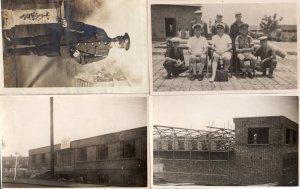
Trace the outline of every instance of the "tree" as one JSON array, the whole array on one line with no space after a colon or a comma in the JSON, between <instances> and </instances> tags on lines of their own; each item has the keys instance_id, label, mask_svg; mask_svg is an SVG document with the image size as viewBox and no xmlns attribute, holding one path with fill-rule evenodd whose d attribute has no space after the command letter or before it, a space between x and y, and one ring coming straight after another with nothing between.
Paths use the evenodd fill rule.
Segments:
<instances>
[{"instance_id":1,"label":"tree","mask_svg":"<svg viewBox=\"0 0 300 189\"><path fill-rule=\"evenodd\" d=\"M279 22L283 20L283 17L277 18L277 14L276 13L273 16L269 15L264 15L264 16L261 20L260 27L261 27L264 34L270 39L272 38L272 33L276 35L275 36L277 35L277 31L279 31Z\"/></svg>"}]
</instances>

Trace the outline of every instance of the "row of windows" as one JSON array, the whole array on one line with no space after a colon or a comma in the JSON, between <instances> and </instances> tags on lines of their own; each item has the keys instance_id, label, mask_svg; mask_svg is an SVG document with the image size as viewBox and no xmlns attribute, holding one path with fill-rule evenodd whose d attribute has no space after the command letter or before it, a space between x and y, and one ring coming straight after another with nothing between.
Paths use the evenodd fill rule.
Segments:
<instances>
[{"instance_id":1,"label":"row of windows","mask_svg":"<svg viewBox=\"0 0 300 189\"><path fill-rule=\"evenodd\" d=\"M201 139L197 140L155 140L154 143L154 150L201 150L224 150L229 148L231 144L231 141L222 139L208 140L209 139L202 140L204 139Z\"/></svg>"},{"instance_id":2,"label":"row of windows","mask_svg":"<svg viewBox=\"0 0 300 189\"><path fill-rule=\"evenodd\" d=\"M135 140L131 140L127 141L122 141L120 147L120 157L123 158L134 158L135 156ZM68 150L62 150L56 153L60 153L59 154L59 158L60 164L62 166L71 166L74 162L74 151L70 149L66 149ZM103 160L108 159L108 144L103 144L96 146L96 160ZM76 152L77 161L87 161L87 147L82 147L84 148L80 148L76 149L75 154ZM46 155L44 152L43 154L39 154L40 156L40 163L47 163ZM31 160L32 164L37 163L37 154L33 154L32 156L31 154ZM55 162L57 162L57 154L55 156Z\"/></svg>"}]
</instances>

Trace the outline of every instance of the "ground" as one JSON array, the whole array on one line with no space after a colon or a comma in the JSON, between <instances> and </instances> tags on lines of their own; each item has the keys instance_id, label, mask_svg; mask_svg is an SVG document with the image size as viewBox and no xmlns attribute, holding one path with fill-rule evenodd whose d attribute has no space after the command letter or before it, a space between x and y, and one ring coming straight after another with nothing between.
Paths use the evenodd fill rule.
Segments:
<instances>
[{"instance_id":1,"label":"ground","mask_svg":"<svg viewBox=\"0 0 300 189\"><path fill-rule=\"evenodd\" d=\"M274 78L272 79L265 77L261 77L262 72L257 72L255 79L243 79L234 75L230 78L228 82L219 82L209 83L209 76L204 78L202 82L197 80L191 82L188 78L188 72L180 74L180 76L173 79L166 79L166 72L163 66L165 48L153 48L152 61L153 85L153 92L180 91L217 91L240 90L276 90L293 89L297 89L297 43L287 42L272 42L281 49L285 50L289 54L283 59L277 56L277 67L274 72ZM186 61L188 58L187 51L184 49L185 59ZM153 42L153 46L161 46L161 44L157 42Z\"/></svg>"}]
</instances>

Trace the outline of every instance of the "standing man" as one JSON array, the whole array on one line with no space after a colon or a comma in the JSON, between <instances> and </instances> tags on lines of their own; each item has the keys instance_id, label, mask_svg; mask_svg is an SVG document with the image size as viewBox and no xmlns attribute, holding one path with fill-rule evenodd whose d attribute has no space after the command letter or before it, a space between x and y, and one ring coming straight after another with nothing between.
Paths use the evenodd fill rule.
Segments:
<instances>
[{"instance_id":1,"label":"standing man","mask_svg":"<svg viewBox=\"0 0 300 189\"><path fill-rule=\"evenodd\" d=\"M215 35L217 34L216 25L218 23L224 23L225 25L225 34L227 34L228 36L229 32L229 26L225 23L223 21L223 15L219 14L217 14L215 22L212 26L211 28L211 32L214 36Z\"/></svg>"},{"instance_id":2,"label":"standing man","mask_svg":"<svg viewBox=\"0 0 300 189\"><path fill-rule=\"evenodd\" d=\"M259 38L261 46L254 52L255 55L260 57L261 61L260 63L262 68L263 74L263 76L266 76L266 72L267 68L269 68L269 72L268 76L269 78L273 78L273 72L276 67L277 63L276 58L276 54L273 48L271 48L268 44L268 40L267 42L268 37L267 36L263 36Z\"/></svg>"},{"instance_id":3,"label":"standing man","mask_svg":"<svg viewBox=\"0 0 300 189\"><path fill-rule=\"evenodd\" d=\"M235 13L235 15L236 20L230 27L230 32L229 34L233 44L234 44L235 43L235 39L239 34L240 25L244 24L243 23L242 19L242 15L241 12L239 12ZM236 66L238 66L236 62L237 62L236 56L235 46L233 45L233 69L236 73L237 72L239 68Z\"/></svg>"},{"instance_id":4,"label":"standing man","mask_svg":"<svg viewBox=\"0 0 300 189\"><path fill-rule=\"evenodd\" d=\"M200 24L202 26L201 29L201 35L206 38L208 37L208 30L207 23L202 20L202 12L201 10L197 10L193 13L195 13L195 20L191 21L190 28L190 37L193 37L194 35L193 29L192 27L196 24Z\"/></svg>"},{"instance_id":5,"label":"standing man","mask_svg":"<svg viewBox=\"0 0 300 189\"><path fill-rule=\"evenodd\" d=\"M61 22L61 25L57 25L51 29L51 33L46 35L42 35L30 37L18 38L13 38L10 42L10 44L17 45L23 45L28 47L18 48L11 48L7 49L7 53L14 53L17 55L32 55L32 54L40 56L56 57L59 56L63 58L73 58L80 64L84 65L90 63L99 61L106 58L109 54L110 48L114 47L123 48L126 50L128 50L130 46L130 41L129 36L126 32L124 36L118 36L114 38L110 38L107 34L104 29L83 23L74 21L69 24L64 18Z\"/></svg>"},{"instance_id":6,"label":"standing man","mask_svg":"<svg viewBox=\"0 0 300 189\"><path fill-rule=\"evenodd\" d=\"M256 58L252 53L254 50L254 43L252 38L249 34L248 36L248 29L249 25L245 23L241 25L240 26L240 35L237 36L235 40L235 47L237 55L237 59L239 60L240 65L240 69L242 72L242 78L246 78L247 73L248 75L248 77L252 79L253 77L252 73L253 69L255 69L256 62ZM244 60L246 59L250 60L250 66L247 65L246 66Z\"/></svg>"},{"instance_id":7,"label":"standing man","mask_svg":"<svg viewBox=\"0 0 300 189\"><path fill-rule=\"evenodd\" d=\"M208 43L206 39L206 38L201 36L201 25L199 24L195 24L193 27L194 33L195 35L188 40L188 52L190 56L190 64L193 69L193 75L191 78L192 81L194 81L197 77L199 81L202 81L203 80L203 76L202 72L205 65L206 59L206 54L208 47ZM199 64L199 66L196 65ZM197 74L198 72L198 76Z\"/></svg>"},{"instance_id":8,"label":"standing man","mask_svg":"<svg viewBox=\"0 0 300 189\"><path fill-rule=\"evenodd\" d=\"M231 56L231 52L230 51L232 48L232 43L230 37L226 34L224 33L225 27L226 26L222 23L218 23L216 26L217 30L217 35L214 35L212 38L212 42L211 40L212 45L211 47L214 52L213 53L212 72L212 76L210 80L210 82L214 82L219 59L222 59L224 64L224 70L228 70L230 65Z\"/></svg>"},{"instance_id":9,"label":"standing man","mask_svg":"<svg viewBox=\"0 0 300 189\"><path fill-rule=\"evenodd\" d=\"M167 72L167 79L172 79L174 75L175 77L184 72L188 70L188 66L185 65L184 59L183 50L179 48L180 40L180 38L174 38L169 41L169 43L168 48L165 54L165 60L163 65Z\"/></svg>"}]
</instances>

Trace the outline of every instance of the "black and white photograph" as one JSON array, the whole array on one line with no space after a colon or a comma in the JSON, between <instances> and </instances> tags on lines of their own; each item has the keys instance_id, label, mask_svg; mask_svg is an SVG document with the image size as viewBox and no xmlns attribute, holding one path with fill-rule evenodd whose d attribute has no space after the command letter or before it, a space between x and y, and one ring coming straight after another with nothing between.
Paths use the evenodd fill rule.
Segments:
<instances>
[{"instance_id":1,"label":"black and white photograph","mask_svg":"<svg viewBox=\"0 0 300 189\"><path fill-rule=\"evenodd\" d=\"M274 90L298 90L297 75L297 1L277 1L239 2L229 3L225 1L218 2L194 3L198 1L152 1L148 5L148 28L149 35L148 40L152 45L149 58L151 73L150 72L152 92L169 92L228 91L254 91L263 90L267 92Z\"/></svg>"},{"instance_id":2,"label":"black and white photograph","mask_svg":"<svg viewBox=\"0 0 300 189\"><path fill-rule=\"evenodd\" d=\"M106 0L30 0L26 1L20 0L1 0L3 56L3 84L4 88L51 88L57 88L72 87L78 90L83 87L96 88L101 92L121 92L125 89L129 92L134 91L147 92L148 84L147 43L146 29L145 2L138 0L127 1L123 0L110 1Z\"/></svg>"},{"instance_id":3,"label":"black and white photograph","mask_svg":"<svg viewBox=\"0 0 300 189\"><path fill-rule=\"evenodd\" d=\"M1 120L0 118L2 145L1 151L2 159L2 187L7 188L82 187L80 188L94 187L146 187L148 182L147 175L147 158L147 98L143 96L97 96L14 96L0 97L0 102Z\"/></svg>"},{"instance_id":4,"label":"black and white photograph","mask_svg":"<svg viewBox=\"0 0 300 189\"><path fill-rule=\"evenodd\" d=\"M151 163L153 167L153 188L168 186L174 188L182 186L186 188L198 186L250 186L254 187L263 186L298 186L298 129L299 115L298 108L299 102L297 96L251 96L225 95L221 96L205 95L187 96L153 96L152 135L153 145L152 143L153 157Z\"/></svg>"}]
</instances>

